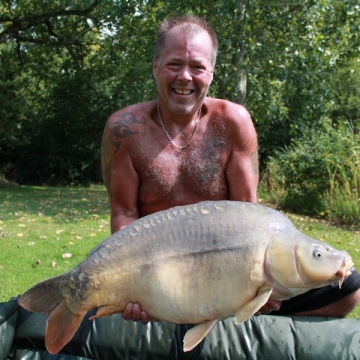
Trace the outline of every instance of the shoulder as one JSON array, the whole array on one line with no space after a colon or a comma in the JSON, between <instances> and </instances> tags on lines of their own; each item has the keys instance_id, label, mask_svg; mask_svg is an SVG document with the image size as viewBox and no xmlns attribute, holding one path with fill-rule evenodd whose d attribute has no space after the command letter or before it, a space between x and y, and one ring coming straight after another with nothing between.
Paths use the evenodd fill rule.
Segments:
<instances>
[{"instance_id":1,"label":"shoulder","mask_svg":"<svg viewBox=\"0 0 360 360\"><path fill-rule=\"evenodd\" d=\"M247 109L243 106L239 104L226 100L214 98L207 98L207 103L209 107L211 118L215 121L221 121L224 123L225 127L229 133L247 136L247 137L251 137L256 136L256 133L254 125L250 115Z\"/></svg>"},{"instance_id":2,"label":"shoulder","mask_svg":"<svg viewBox=\"0 0 360 360\"><path fill-rule=\"evenodd\" d=\"M106 123L105 128L104 135L115 137L124 141L127 139L133 139L136 135L144 133L146 127L151 126L151 114L154 112L155 106L153 101L131 105L121 109L111 114Z\"/></svg>"},{"instance_id":3,"label":"shoulder","mask_svg":"<svg viewBox=\"0 0 360 360\"><path fill-rule=\"evenodd\" d=\"M149 121L149 111L150 103L139 103L141 104L130 105L111 114L106 123L102 139L102 156L118 157L128 153L129 150L135 146L144 132L145 126Z\"/></svg>"},{"instance_id":4,"label":"shoulder","mask_svg":"<svg viewBox=\"0 0 360 360\"><path fill-rule=\"evenodd\" d=\"M112 125L123 126L127 127L133 124L144 124L147 120L154 106L152 101L148 102L130 105L119 110L111 114L107 122L107 125Z\"/></svg>"},{"instance_id":5,"label":"shoulder","mask_svg":"<svg viewBox=\"0 0 360 360\"><path fill-rule=\"evenodd\" d=\"M239 104L227 100L215 98L210 98L210 97L206 99L208 103L214 111L222 114L229 118L236 117L236 118L241 117L250 118L250 115L247 109L243 106Z\"/></svg>"}]
</instances>

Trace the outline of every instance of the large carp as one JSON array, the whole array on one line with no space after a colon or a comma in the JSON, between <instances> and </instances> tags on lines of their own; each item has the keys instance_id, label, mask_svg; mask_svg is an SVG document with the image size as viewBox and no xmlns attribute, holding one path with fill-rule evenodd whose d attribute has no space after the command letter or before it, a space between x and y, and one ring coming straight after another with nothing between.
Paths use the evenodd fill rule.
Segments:
<instances>
[{"instance_id":1,"label":"large carp","mask_svg":"<svg viewBox=\"0 0 360 360\"><path fill-rule=\"evenodd\" d=\"M188 331L184 339L184 351L189 351L197 345L220 319L235 316L236 323L241 323L255 313L270 299L287 299L315 288L342 281L351 274L352 260L346 252L336 250L328 245L306 236L297 230L289 219L276 210L258 204L230 201L209 201L192 205L176 207L141 218L108 238L91 251L87 259L74 269L64 274L44 281L34 286L19 298L19 304L27 310L49 314L47 321L45 343L49 353L57 353L74 335L87 311L100 306L94 318L121 312L129 302L137 302L154 318L174 323L199 324Z\"/></svg>"}]
</instances>

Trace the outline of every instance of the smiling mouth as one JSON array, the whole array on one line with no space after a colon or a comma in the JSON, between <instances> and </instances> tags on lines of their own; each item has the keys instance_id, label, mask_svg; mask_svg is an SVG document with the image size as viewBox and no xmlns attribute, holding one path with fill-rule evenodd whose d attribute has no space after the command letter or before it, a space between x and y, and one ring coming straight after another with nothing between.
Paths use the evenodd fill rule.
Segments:
<instances>
[{"instance_id":1,"label":"smiling mouth","mask_svg":"<svg viewBox=\"0 0 360 360\"><path fill-rule=\"evenodd\" d=\"M195 91L188 89L177 89L173 88L173 91L178 94L183 95L189 95L193 93Z\"/></svg>"}]
</instances>

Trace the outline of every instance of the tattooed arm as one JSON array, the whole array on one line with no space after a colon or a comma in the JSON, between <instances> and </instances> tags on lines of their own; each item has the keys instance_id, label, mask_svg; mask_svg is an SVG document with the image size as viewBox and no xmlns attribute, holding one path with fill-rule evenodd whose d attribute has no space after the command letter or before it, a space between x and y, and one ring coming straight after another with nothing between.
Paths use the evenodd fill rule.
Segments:
<instances>
[{"instance_id":1,"label":"tattooed arm","mask_svg":"<svg viewBox=\"0 0 360 360\"><path fill-rule=\"evenodd\" d=\"M121 229L135 220L139 217L137 205L139 178L132 161L131 154L131 148L134 144L138 133L139 126L142 123L136 119L132 112L121 110L112 115L108 120L106 124L102 140L101 151L101 158L103 179L108 192L111 210L111 232L113 233Z\"/></svg>"},{"instance_id":2,"label":"tattooed arm","mask_svg":"<svg viewBox=\"0 0 360 360\"><path fill-rule=\"evenodd\" d=\"M136 146L138 132L143 123L138 120L131 111L120 110L112 115L108 120L106 124L102 140L101 151L101 156L103 179L108 192L111 209L111 232L114 233L139 218L139 213L137 205L138 201L138 196L139 178L132 161L131 154L132 146ZM150 320L150 316L142 310L139 304L128 303L122 314L125 320L141 321L146 325Z\"/></svg>"}]
</instances>

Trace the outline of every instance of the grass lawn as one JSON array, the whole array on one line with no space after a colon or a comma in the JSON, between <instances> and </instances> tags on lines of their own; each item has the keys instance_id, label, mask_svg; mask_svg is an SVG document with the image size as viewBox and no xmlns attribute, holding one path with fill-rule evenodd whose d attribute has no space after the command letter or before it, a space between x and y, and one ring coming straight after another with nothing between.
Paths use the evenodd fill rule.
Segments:
<instances>
[{"instance_id":1,"label":"grass lawn","mask_svg":"<svg viewBox=\"0 0 360 360\"><path fill-rule=\"evenodd\" d=\"M12 297L22 293L37 282L64 272L74 267L80 262L85 259L88 252L97 244L110 235L109 218L109 208L107 194L103 186L86 188L14 187L0 190L0 253L0 301L7 301Z\"/></svg>"},{"instance_id":2,"label":"grass lawn","mask_svg":"<svg viewBox=\"0 0 360 360\"><path fill-rule=\"evenodd\" d=\"M7 301L12 297L22 293L37 282L62 273L72 268L85 259L88 252L96 245L110 235L109 219L110 220L107 194L103 186L93 186L89 188L77 187L38 187L23 186L0 189L0 302ZM287 214L302 233L326 242L335 247L349 252L352 256L356 267L360 270L360 231L348 230L311 218ZM360 318L360 306L353 311L350 317Z\"/></svg>"}]
</instances>

